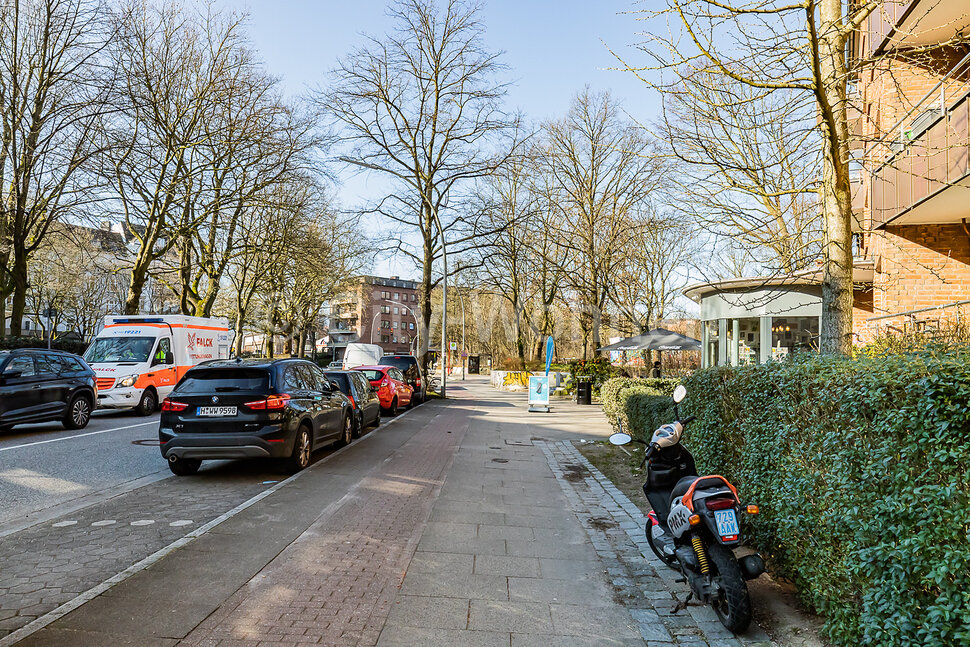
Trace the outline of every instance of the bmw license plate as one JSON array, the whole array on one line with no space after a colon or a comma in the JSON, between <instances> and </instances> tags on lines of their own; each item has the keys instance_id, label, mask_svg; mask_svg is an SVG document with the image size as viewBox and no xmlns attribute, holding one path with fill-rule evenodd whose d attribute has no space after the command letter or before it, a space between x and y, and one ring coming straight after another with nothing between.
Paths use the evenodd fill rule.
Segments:
<instances>
[{"instance_id":1,"label":"bmw license plate","mask_svg":"<svg viewBox=\"0 0 970 647\"><path fill-rule=\"evenodd\" d=\"M739 530L736 513L732 508L727 510L722 510L714 511L715 521L718 533L721 537L732 536L738 536Z\"/></svg>"},{"instance_id":2,"label":"bmw license plate","mask_svg":"<svg viewBox=\"0 0 970 647\"><path fill-rule=\"evenodd\" d=\"M201 417L222 417L237 416L237 406L207 406L207 407L198 407L198 415Z\"/></svg>"}]
</instances>

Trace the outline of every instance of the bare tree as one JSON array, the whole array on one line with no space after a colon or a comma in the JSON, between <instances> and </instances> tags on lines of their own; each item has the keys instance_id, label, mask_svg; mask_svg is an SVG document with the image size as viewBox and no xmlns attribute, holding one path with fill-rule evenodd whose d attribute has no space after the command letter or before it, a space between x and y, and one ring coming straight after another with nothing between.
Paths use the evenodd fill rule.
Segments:
<instances>
[{"instance_id":1,"label":"bare tree","mask_svg":"<svg viewBox=\"0 0 970 647\"><path fill-rule=\"evenodd\" d=\"M846 4L840 0L806 0L787 3L774 0L755 0L741 4L712 0L667 0L667 6L659 11L645 10L640 16L669 22L677 27L665 34L657 30L650 34L643 48L655 62L645 67L626 66L651 85L665 92L680 86L709 87L711 75L723 77L722 88L733 82L763 95L778 92L790 97L808 96L818 125L822 164L817 188L822 221L821 253L823 261L821 340L822 353L848 353L852 343L852 192L849 168L850 131L847 109L847 85L852 75L847 54L849 43L871 12L883 4L882 0L863 0ZM747 102L745 92L733 97L718 95L735 107ZM640 74L646 70L660 71L668 75L657 82L654 75ZM724 107L710 103L703 110L714 110Z\"/></svg>"},{"instance_id":2,"label":"bare tree","mask_svg":"<svg viewBox=\"0 0 970 647\"><path fill-rule=\"evenodd\" d=\"M331 90L319 94L319 103L334 117L347 150L343 160L381 174L392 181L396 190L368 210L399 226L405 234L397 248L416 261L422 273L420 361L427 366L428 332L432 318L432 291L440 279L433 278L434 265L441 253L438 217L446 229L452 226L443 210L450 192L452 198L465 182L488 175L496 169L512 148L508 142L496 142L513 131L517 120L502 109L505 86L496 79L505 68L483 44L484 28L479 20L480 8L461 0L447 0L442 6L432 0L397 0L388 11L396 23L396 30L381 37L371 37L367 46L354 50L335 68ZM450 243L457 246L474 237L466 233ZM407 237L417 233L417 245L410 245Z\"/></svg>"},{"instance_id":3,"label":"bare tree","mask_svg":"<svg viewBox=\"0 0 970 647\"><path fill-rule=\"evenodd\" d=\"M83 171L96 148L97 122L105 106L105 74L98 58L109 37L104 28L101 2L97 0L9 0L0 7L0 209L0 329L5 325L4 306L8 295L12 294L11 333L19 336L29 287L28 270L31 255L41 246L52 225L89 199L89 175Z\"/></svg>"},{"instance_id":4,"label":"bare tree","mask_svg":"<svg viewBox=\"0 0 970 647\"><path fill-rule=\"evenodd\" d=\"M587 88L577 96L565 119L547 125L548 148L546 158L551 186L557 196L555 203L558 212L554 224L560 250L559 262L563 270L562 275L579 303L584 358L594 354L601 345L600 330L602 314L610 295L611 282L625 261L625 252L634 232L645 224L642 218L650 195L659 183L661 167L644 132L623 119L617 102L608 94L596 94Z\"/></svg>"}]
</instances>

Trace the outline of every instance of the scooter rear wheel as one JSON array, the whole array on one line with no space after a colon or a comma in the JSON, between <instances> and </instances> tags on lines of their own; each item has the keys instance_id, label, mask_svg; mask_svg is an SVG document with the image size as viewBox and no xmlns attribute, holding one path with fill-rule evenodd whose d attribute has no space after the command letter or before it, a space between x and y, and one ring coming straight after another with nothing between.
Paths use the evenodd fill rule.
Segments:
<instances>
[{"instance_id":1,"label":"scooter rear wheel","mask_svg":"<svg viewBox=\"0 0 970 647\"><path fill-rule=\"evenodd\" d=\"M731 550L719 544L712 544L707 547L708 555L717 571L715 577L719 580L722 592L721 597L713 602L714 611L723 625L730 631L736 634L744 632L750 624L752 615L749 594L737 560Z\"/></svg>"},{"instance_id":2,"label":"scooter rear wheel","mask_svg":"<svg viewBox=\"0 0 970 647\"><path fill-rule=\"evenodd\" d=\"M653 521L649 519L648 520L645 530L647 541L651 549L658 558L666 565L671 568L676 568L676 558L665 554L662 549L662 546L653 535Z\"/></svg>"}]
</instances>

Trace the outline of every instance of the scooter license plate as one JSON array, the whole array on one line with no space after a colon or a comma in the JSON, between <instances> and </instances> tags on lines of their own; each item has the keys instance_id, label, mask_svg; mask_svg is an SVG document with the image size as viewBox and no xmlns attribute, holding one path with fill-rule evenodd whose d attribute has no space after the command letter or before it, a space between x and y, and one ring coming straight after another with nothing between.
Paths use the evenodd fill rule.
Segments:
<instances>
[{"instance_id":1,"label":"scooter license plate","mask_svg":"<svg viewBox=\"0 0 970 647\"><path fill-rule=\"evenodd\" d=\"M718 533L721 537L732 536L737 536L739 533L736 511L730 508L729 510L722 510L714 511L715 521Z\"/></svg>"}]
</instances>

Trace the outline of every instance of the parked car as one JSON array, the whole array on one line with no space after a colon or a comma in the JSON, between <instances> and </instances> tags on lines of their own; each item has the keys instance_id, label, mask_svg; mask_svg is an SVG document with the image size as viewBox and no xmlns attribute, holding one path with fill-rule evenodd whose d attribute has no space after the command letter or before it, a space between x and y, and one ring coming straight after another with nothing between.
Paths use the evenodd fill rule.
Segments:
<instances>
[{"instance_id":1,"label":"parked car","mask_svg":"<svg viewBox=\"0 0 970 647\"><path fill-rule=\"evenodd\" d=\"M334 360L329 363L326 370L343 370L343 360Z\"/></svg>"},{"instance_id":2,"label":"parked car","mask_svg":"<svg viewBox=\"0 0 970 647\"><path fill-rule=\"evenodd\" d=\"M328 378L337 384L342 393L348 397L355 413L355 424L354 435L359 436L364 427L372 425L376 427L380 425L381 408L378 396L363 372L354 370L344 371L328 371L324 372Z\"/></svg>"},{"instance_id":3,"label":"parked car","mask_svg":"<svg viewBox=\"0 0 970 647\"><path fill-rule=\"evenodd\" d=\"M396 415L400 407L410 407L412 400L413 389L407 383L401 371L395 367L383 365L376 365L372 366L359 366L354 369L363 372L372 386L376 389L380 403L382 409L392 415Z\"/></svg>"},{"instance_id":4,"label":"parked car","mask_svg":"<svg viewBox=\"0 0 970 647\"><path fill-rule=\"evenodd\" d=\"M86 427L97 402L97 391L95 373L81 357L61 351L33 349L0 350L0 431L8 431L16 424L52 421L61 421L66 429L80 429Z\"/></svg>"},{"instance_id":5,"label":"parked car","mask_svg":"<svg viewBox=\"0 0 970 647\"><path fill-rule=\"evenodd\" d=\"M265 458L285 458L292 472L308 467L313 450L330 443L348 444L353 436L353 412L348 398L326 377L321 369L307 359L281 359L219 360L203 363L189 370L162 405L159 433L162 456L168 460L171 471L177 475L195 474L204 459Z\"/></svg>"},{"instance_id":6,"label":"parked car","mask_svg":"<svg viewBox=\"0 0 970 647\"><path fill-rule=\"evenodd\" d=\"M420 404L426 399L427 385L424 374L421 370L420 365L417 359L414 355L401 354L402 355L386 355L381 358L380 365L393 366L397 368L403 373L405 380L413 389L413 400L415 404Z\"/></svg>"}]
</instances>

